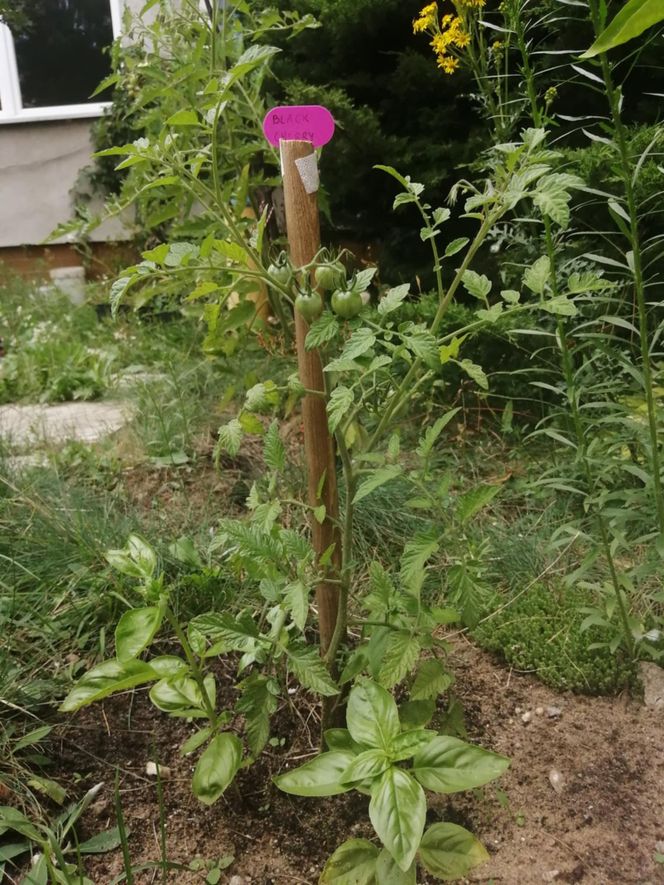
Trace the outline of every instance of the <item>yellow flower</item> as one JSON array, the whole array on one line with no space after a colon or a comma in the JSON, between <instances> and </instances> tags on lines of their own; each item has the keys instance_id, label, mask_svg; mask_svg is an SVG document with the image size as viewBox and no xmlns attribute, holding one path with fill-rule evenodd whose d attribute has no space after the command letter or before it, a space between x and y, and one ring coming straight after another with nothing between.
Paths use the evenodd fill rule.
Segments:
<instances>
[{"instance_id":1,"label":"yellow flower","mask_svg":"<svg viewBox=\"0 0 664 885\"><path fill-rule=\"evenodd\" d=\"M467 47L470 43L470 36L468 32L461 30L455 33L453 42L457 47L462 48Z\"/></svg>"},{"instance_id":2,"label":"yellow flower","mask_svg":"<svg viewBox=\"0 0 664 885\"><path fill-rule=\"evenodd\" d=\"M413 21L413 31L415 34L425 31L436 22L438 8L435 2L427 5L422 8L419 14L419 17Z\"/></svg>"},{"instance_id":3,"label":"yellow flower","mask_svg":"<svg viewBox=\"0 0 664 885\"><path fill-rule=\"evenodd\" d=\"M444 55L451 41L448 33L435 34L431 42L431 45L437 55Z\"/></svg>"},{"instance_id":4,"label":"yellow flower","mask_svg":"<svg viewBox=\"0 0 664 885\"><path fill-rule=\"evenodd\" d=\"M464 7L473 8L480 8L485 6L486 0L457 0L460 6Z\"/></svg>"},{"instance_id":5,"label":"yellow flower","mask_svg":"<svg viewBox=\"0 0 664 885\"><path fill-rule=\"evenodd\" d=\"M450 34L452 40L455 40L457 35L461 33L465 33L462 19L459 17L454 17L449 26L448 31Z\"/></svg>"},{"instance_id":6,"label":"yellow flower","mask_svg":"<svg viewBox=\"0 0 664 885\"><path fill-rule=\"evenodd\" d=\"M431 38L430 44L434 50L439 68L447 74L452 74L457 70L460 64L460 59L450 52L451 48L462 49L468 47L471 41L471 36L465 25L463 13L459 9L464 6L480 6L484 5L485 0L453 0L458 14L445 14L438 21L438 3L430 3L422 8L417 19L413 21L413 33L427 32Z\"/></svg>"},{"instance_id":7,"label":"yellow flower","mask_svg":"<svg viewBox=\"0 0 664 885\"><path fill-rule=\"evenodd\" d=\"M459 66L459 59L449 56L439 56L437 60L439 67L447 74L453 74Z\"/></svg>"}]
</instances>

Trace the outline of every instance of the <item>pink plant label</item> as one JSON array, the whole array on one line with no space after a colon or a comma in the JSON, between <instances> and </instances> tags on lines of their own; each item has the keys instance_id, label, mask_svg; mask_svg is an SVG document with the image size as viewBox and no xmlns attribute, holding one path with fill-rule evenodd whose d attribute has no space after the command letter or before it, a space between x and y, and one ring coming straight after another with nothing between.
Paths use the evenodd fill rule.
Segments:
<instances>
[{"instance_id":1,"label":"pink plant label","mask_svg":"<svg viewBox=\"0 0 664 885\"><path fill-rule=\"evenodd\" d=\"M268 111L263 122L263 130L266 138L273 146L279 146L280 140L302 140L311 142L316 148L329 142L333 135L335 127L334 118L327 108L317 105L306 105L304 106L279 106Z\"/></svg>"}]
</instances>

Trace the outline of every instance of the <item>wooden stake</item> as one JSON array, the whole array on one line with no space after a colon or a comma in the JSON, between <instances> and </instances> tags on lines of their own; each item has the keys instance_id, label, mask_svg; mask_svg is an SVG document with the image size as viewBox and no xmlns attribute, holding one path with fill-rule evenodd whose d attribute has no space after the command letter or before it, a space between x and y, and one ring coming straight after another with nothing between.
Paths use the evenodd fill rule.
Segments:
<instances>
[{"instance_id":1,"label":"wooden stake","mask_svg":"<svg viewBox=\"0 0 664 885\"><path fill-rule=\"evenodd\" d=\"M328 573L328 577L339 580L341 558L341 539L338 523L339 512L334 437L329 433L325 397L314 394L305 394L302 406L305 454L308 478L308 502L311 507L326 506L326 515L321 525L312 515L310 520L315 553L319 558L331 545L335 545ZM287 232L292 262L295 268L308 264L320 250L320 232L317 194L306 192L295 161L311 155L315 149L309 141L283 141L280 142ZM296 310L295 323L299 378L308 391L325 391L322 361L318 349L306 351L305 343L308 325ZM317 588L316 595L318 608L321 652L326 653L336 626L339 601L339 585L324 580Z\"/></svg>"}]
</instances>

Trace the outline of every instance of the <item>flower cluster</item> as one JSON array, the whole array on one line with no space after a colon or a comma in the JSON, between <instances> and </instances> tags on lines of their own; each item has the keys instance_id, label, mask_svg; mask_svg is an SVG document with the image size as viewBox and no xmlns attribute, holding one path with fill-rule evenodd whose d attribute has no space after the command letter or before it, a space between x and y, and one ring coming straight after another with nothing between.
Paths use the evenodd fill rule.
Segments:
<instances>
[{"instance_id":1,"label":"flower cluster","mask_svg":"<svg viewBox=\"0 0 664 885\"><path fill-rule=\"evenodd\" d=\"M427 5L421 10L418 18L413 21L413 32L416 34L427 31L437 23L438 11L437 3L434 2Z\"/></svg>"},{"instance_id":2,"label":"flower cluster","mask_svg":"<svg viewBox=\"0 0 664 885\"><path fill-rule=\"evenodd\" d=\"M477 9L485 5L485 0L454 0L457 14L446 14L439 20L438 3L430 3L423 8L413 23L413 33L428 33L431 37L431 45L436 55L438 65L446 74L453 74L459 66L460 62L457 52L469 46L471 38L465 20L464 12L473 8Z\"/></svg>"}]
</instances>

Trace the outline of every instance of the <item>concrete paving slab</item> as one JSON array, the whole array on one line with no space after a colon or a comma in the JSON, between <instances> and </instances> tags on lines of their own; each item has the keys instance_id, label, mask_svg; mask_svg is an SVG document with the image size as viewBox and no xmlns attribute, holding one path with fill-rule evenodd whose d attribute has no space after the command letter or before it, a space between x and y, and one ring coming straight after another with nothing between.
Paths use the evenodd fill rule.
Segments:
<instances>
[{"instance_id":1,"label":"concrete paving slab","mask_svg":"<svg viewBox=\"0 0 664 885\"><path fill-rule=\"evenodd\" d=\"M130 420L132 413L131 404L124 402L107 401L103 402L72 402L53 405L21 405L15 404L0 406L0 437L6 444L23 449L45 443L57 443L69 441L92 443L120 429Z\"/></svg>"}]
</instances>

